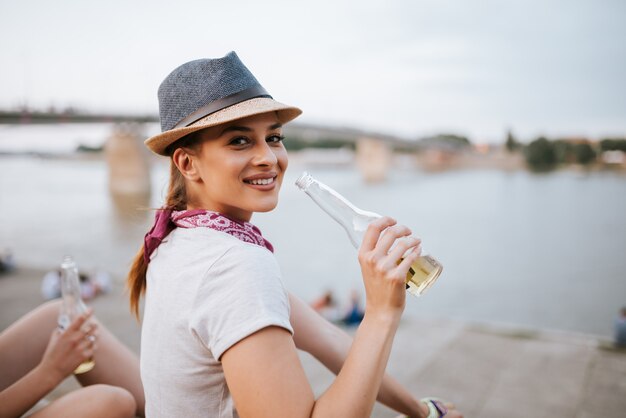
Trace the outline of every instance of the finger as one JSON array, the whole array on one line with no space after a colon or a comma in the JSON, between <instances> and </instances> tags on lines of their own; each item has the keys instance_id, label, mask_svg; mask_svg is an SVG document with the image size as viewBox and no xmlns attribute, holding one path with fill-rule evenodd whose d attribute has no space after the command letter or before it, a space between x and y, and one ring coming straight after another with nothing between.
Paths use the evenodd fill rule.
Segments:
<instances>
[{"instance_id":1,"label":"finger","mask_svg":"<svg viewBox=\"0 0 626 418\"><path fill-rule=\"evenodd\" d=\"M91 341L85 337L84 337L80 339L76 345L76 350L79 351L83 351L93 345Z\"/></svg>"},{"instance_id":2,"label":"finger","mask_svg":"<svg viewBox=\"0 0 626 418\"><path fill-rule=\"evenodd\" d=\"M382 231L391 226L396 224L395 220L389 217L382 217L369 224L366 231L364 235L363 241L361 244L361 250L369 251L373 249L378 241Z\"/></svg>"},{"instance_id":3,"label":"finger","mask_svg":"<svg viewBox=\"0 0 626 418\"><path fill-rule=\"evenodd\" d=\"M405 256L401 263L398 265L397 269L405 276L409 270L412 264L420 257L421 253L421 245L420 245L413 248L411 252Z\"/></svg>"},{"instance_id":4,"label":"finger","mask_svg":"<svg viewBox=\"0 0 626 418\"><path fill-rule=\"evenodd\" d=\"M408 236L411 234L411 230L407 227L403 225L395 225L385 230L376 246L376 250L380 252L385 255L388 253L392 246L399 238Z\"/></svg>"},{"instance_id":5,"label":"finger","mask_svg":"<svg viewBox=\"0 0 626 418\"><path fill-rule=\"evenodd\" d=\"M88 350L92 350L94 346L94 343L85 339L86 340L82 341L81 342L76 348L76 352L82 353Z\"/></svg>"},{"instance_id":6,"label":"finger","mask_svg":"<svg viewBox=\"0 0 626 418\"><path fill-rule=\"evenodd\" d=\"M88 335L90 335L95 336L93 337L98 338L100 333L98 332L100 331L97 330L93 331L93 332Z\"/></svg>"},{"instance_id":7,"label":"finger","mask_svg":"<svg viewBox=\"0 0 626 418\"><path fill-rule=\"evenodd\" d=\"M93 357L94 351L92 347L88 347L82 351L83 359L83 361L91 359Z\"/></svg>"},{"instance_id":8,"label":"finger","mask_svg":"<svg viewBox=\"0 0 626 418\"><path fill-rule=\"evenodd\" d=\"M410 250L416 247L420 247L421 252L421 240L414 237L410 237L405 239L399 240L396 246L389 253L389 257L395 264Z\"/></svg>"},{"instance_id":9,"label":"finger","mask_svg":"<svg viewBox=\"0 0 626 418\"><path fill-rule=\"evenodd\" d=\"M83 326L82 331L85 335L93 335L96 333L97 329L97 325L95 322L91 321L89 322Z\"/></svg>"},{"instance_id":10,"label":"finger","mask_svg":"<svg viewBox=\"0 0 626 418\"><path fill-rule=\"evenodd\" d=\"M55 328L51 333L50 337L48 341L48 347L56 343L56 342L63 333L63 330L59 329L61 328Z\"/></svg>"},{"instance_id":11,"label":"finger","mask_svg":"<svg viewBox=\"0 0 626 418\"><path fill-rule=\"evenodd\" d=\"M75 318L72 322L68 328L68 330L72 331L76 331L80 330L85 322L90 318L93 313L93 309L88 309L88 310Z\"/></svg>"},{"instance_id":12,"label":"finger","mask_svg":"<svg viewBox=\"0 0 626 418\"><path fill-rule=\"evenodd\" d=\"M404 258L409 255L412 251L418 247L420 248L418 251L422 252L419 239L413 238L401 239L392 249L390 253L385 257L383 259L381 263L384 270L396 270Z\"/></svg>"},{"instance_id":13,"label":"finger","mask_svg":"<svg viewBox=\"0 0 626 418\"><path fill-rule=\"evenodd\" d=\"M97 339L96 335L92 334L88 334L81 337L77 342L77 348L78 350L82 350L86 347L92 347L96 344Z\"/></svg>"}]
</instances>

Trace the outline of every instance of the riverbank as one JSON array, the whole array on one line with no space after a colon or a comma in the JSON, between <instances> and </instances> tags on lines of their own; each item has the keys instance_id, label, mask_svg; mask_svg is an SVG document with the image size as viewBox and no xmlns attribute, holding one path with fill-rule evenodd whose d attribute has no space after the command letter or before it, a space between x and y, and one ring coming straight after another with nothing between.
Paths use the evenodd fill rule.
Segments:
<instances>
[{"instance_id":1,"label":"riverbank","mask_svg":"<svg viewBox=\"0 0 626 418\"><path fill-rule=\"evenodd\" d=\"M626 352L609 349L606 342L584 334L549 332L531 332L508 328L497 328L444 319L428 319L408 318L402 322L396 337L388 371L418 396L437 396L453 400L467 417L498 418L503 416L525 418L530 417L561 418L623 417L626 410ZM15 320L42 302L39 288L44 271L23 267L14 272L0 276L0 329L4 329ZM140 325L131 317L121 280L116 280L112 293L95 298L91 303L100 321L135 352L139 351ZM332 381L332 375L307 354L301 354L301 360L316 394L322 393ZM76 387L74 379L68 379L48 397L52 399ZM377 404L372 416L376 418L394 417L394 412Z\"/></svg>"},{"instance_id":2,"label":"riverbank","mask_svg":"<svg viewBox=\"0 0 626 418\"><path fill-rule=\"evenodd\" d=\"M492 149L486 151L479 149L456 151L448 151L436 149L427 149L420 152L391 152L386 170L397 169L431 172L491 170L507 172L522 171L534 172L528 166L522 152L510 152L496 146ZM353 150L346 148L308 148L300 150L293 150L289 152L290 164L306 165L312 167L357 167L357 154ZM10 159L15 158L36 158L44 160L97 161L105 161L106 157L105 153L100 149L90 150L86 145L80 153L75 150L69 150L61 152L15 151L0 150L0 158ZM623 162L609 163L599 160L595 163L586 165L576 164L559 164L546 172L568 171L584 173L613 173L626 175L626 158L622 158ZM169 165L169 160L150 153L147 157L152 166Z\"/></svg>"}]
</instances>

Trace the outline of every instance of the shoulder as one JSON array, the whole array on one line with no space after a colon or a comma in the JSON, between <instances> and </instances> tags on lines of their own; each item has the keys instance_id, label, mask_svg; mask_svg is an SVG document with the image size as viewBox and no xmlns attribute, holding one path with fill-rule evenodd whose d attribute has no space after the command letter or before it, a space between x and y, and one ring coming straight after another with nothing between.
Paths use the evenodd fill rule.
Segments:
<instances>
[{"instance_id":1,"label":"shoulder","mask_svg":"<svg viewBox=\"0 0 626 418\"><path fill-rule=\"evenodd\" d=\"M206 291L215 294L229 293L229 297L244 298L253 298L258 301L263 295L272 299L278 296L282 299L286 293L282 280L281 270L274 255L266 248L240 241L235 238L237 242L230 246L210 267L206 272L202 285Z\"/></svg>"},{"instance_id":2,"label":"shoulder","mask_svg":"<svg viewBox=\"0 0 626 418\"><path fill-rule=\"evenodd\" d=\"M215 265L227 269L244 269L250 272L256 272L279 273L279 267L275 257L272 252L263 247L238 240L237 238L231 237L231 243Z\"/></svg>"},{"instance_id":3,"label":"shoulder","mask_svg":"<svg viewBox=\"0 0 626 418\"><path fill-rule=\"evenodd\" d=\"M232 246L238 244L220 233L203 228L186 229L182 228L175 228L165 239L152 255L148 270L148 276L158 276L160 281L189 276L199 280L207 271L227 253Z\"/></svg>"},{"instance_id":4,"label":"shoulder","mask_svg":"<svg viewBox=\"0 0 626 418\"><path fill-rule=\"evenodd\" d=\"M245 255L255 257L266 257L273 258L273 254L264 247L243 241L234 236L227 233L209 228L176 228L163 242L162 247L173 250L183 251L190 247L194 248L201 251L208 251L222 253L227 253Z\"/></svg>"},{"instance_id":5,"label":"shoulder","mask_svg":"<svg viewBox=\"0 0 626 418\"><path fill-rule=\"evenodd\" d=\"M223 291L244 286L255 288L270 283L281 288L282 284L280 268L272 252L261 246L245 242L229 234L207 228L199 228L187 229L180 228L175 230L169 240L158 249L159 253L154 262L154 266L159 272L178 277L182 275L191 276L191 280L196 281L200 288L205 288L204 292L200 289L195 288L202 293L216 294L218 290Z\"/></svg>"}]
</instances>

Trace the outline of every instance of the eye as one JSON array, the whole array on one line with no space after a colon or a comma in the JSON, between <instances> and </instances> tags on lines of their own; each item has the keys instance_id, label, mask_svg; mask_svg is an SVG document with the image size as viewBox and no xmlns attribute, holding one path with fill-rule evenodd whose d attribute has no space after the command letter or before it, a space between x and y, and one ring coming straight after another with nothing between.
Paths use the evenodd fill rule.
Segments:
<instances>
[{"instance_id":1,"label":"eye","mask_svg":"<svg viewBox=\"0 0 626 418\"><path fill-rule=\"evenodd\" d=\"M285 138L285 137L281 135L276 134L268 137L267 136L266 142L271 143L278 143L282 142Z\"/></svg>"},{"instance_id":2,"label":"eye","mask_svg":"<svg viewBox=\"0 0 626 418\"><path fill-rule=\"evenodd\" d=\"M230 140L229 145L241 147L246 145L250 143L250 140L246 137L237 137Z\"/></svg>"}]
</instances>

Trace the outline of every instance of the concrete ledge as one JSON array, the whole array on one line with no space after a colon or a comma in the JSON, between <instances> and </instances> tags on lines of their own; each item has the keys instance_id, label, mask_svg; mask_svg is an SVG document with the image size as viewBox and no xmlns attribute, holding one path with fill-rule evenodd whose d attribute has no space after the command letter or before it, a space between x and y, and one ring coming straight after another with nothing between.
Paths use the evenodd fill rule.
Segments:
<instances>
[{"instance_id":1,"label":"concrete ledge","mask_svg":"<svg viewBox=\"0 0 626 418\"><path fill-rule=\"evenodd\" d=\"M539 331L502 325L469 323L445 319L407 319L401 321L387 370L418 397L437 396L453 401L467 417L496 418L562 418L621 418L626 416L626 351L613 349L610 342L594 336L557 331ZM4 329L15 320L42 302L39 289L43 271L23 268L14 273L0 277L0 329ZM100 320L123 342L136 352L139 348L139 324L131 316L121 280L117 280L113 293L96 298L91 304ZM333 382L333 375L308 354L301 353L301 361L315 393L319 395ZM55 398L78 386L74 379L68 379L49 396ZM395 417L396 413L381 405L377 405L372 416L376 418Z\"/></svg>"}]
</instances>

